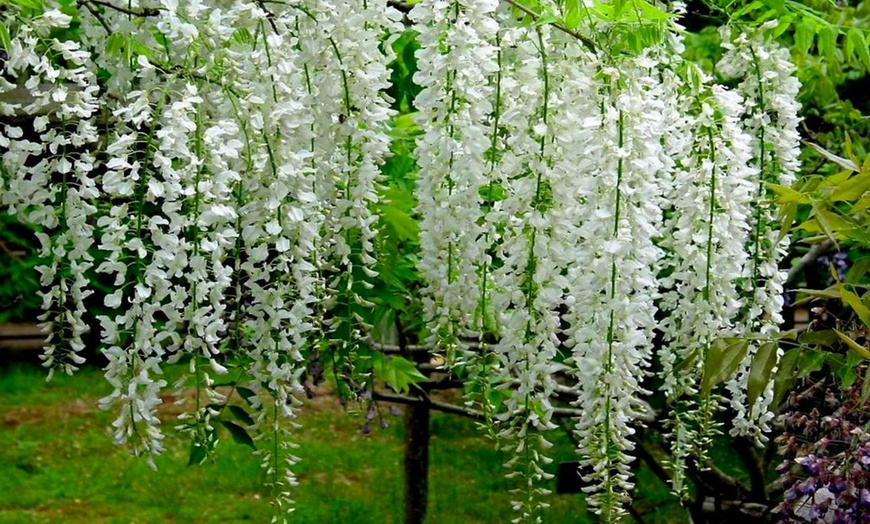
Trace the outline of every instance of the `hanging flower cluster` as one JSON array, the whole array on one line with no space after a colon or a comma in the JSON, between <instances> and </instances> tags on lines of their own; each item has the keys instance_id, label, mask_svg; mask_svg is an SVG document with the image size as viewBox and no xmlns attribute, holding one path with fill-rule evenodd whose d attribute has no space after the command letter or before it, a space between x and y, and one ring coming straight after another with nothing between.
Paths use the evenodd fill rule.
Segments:
<instances>
[{"instance_id":1,"label":"hanging flower cluster","mask_svg":"<svg viewBox=\"0 0 870 524\"><path fill-rule=\"evenodd\" d=\"M68 27L74 18L54 10L19 26L11 41L0 92L25 88L33 101L25 105L4 104L3 113L29 115L33 128L3 127L3 204L46 232L40 235L50 265L42 269L46 314L54 337L45 354L46 364L70 373L80 363L81 336L89 327L82 321L94 247L102 254L94 277L114 285L103 306L118 313L100 318L108 378L115 390L100 403L118 411L114 438L150 460L162 451L163 434L157 412L166 382L161 377L165 363L189 361L190 373L173 386L178 390L195 387L195 412L181 416L179 428L191 433L196 450L191 460L204 460L217 442L214 418L228 399L214 387L215 377L236 366L246 382L238 385L255 414L243 421L256 439L270 441L259 449L280 510L290 510L288 488L296 482L290 468L297 460L284 434L292 429L312 331L337 330L336 311L360 300L353 279L356 269L373 265L378 175L390 143L384 129L391 114L387 97L389 56L382 53L381 34L395 31L396 14L382 1L369 1L362 10L353 2L267 5L260 2L188 3L161 1L115 8L110 4L84 2L76 20L82 27L82 44L50 38L50 32ZM347 338L352 344L362 337L362 327L349 328Z\"/></svg>"},{"instance_id":2,"label":"hanging flower cluster","mask_svg":"<svg viewBox=\"0 0 870 524\"><path fill-rule=\"evenodd\" d=\"M670 414L673 488L683 490L685 461L702 459L717 426L714 414L725 405L711 384L707 364L732 341L756 337L738 348L739 365L727 385L737 433L762 438L771 419L772 387L754 385L750 376L761 357L769 377L779 356L775 344L784 275L777 267L788 245L779 233L765 183L790 184L797 169L797 83L787 52L757 33L722 36L725 53L716 70L737 86L730 90L680 58L681 39L662 22L650 26L597 14L575 32L492 0L420 0L407 15L420 45L415 82L422 88L416 99L420 271L428 343L456 372L482 380L480 406L510 458L507 465L516 482L517 521L538 522L555 415L570 413L591 507L608 521L620 520L631 489L635 425L654 414L645 401L655 361ZM0 77L0 95L27 90L26 103L0 102L0 114L26 117L1 127L2 169L0 203L41 229L45 318L53 333L45 365L70 373L80 364L90 279L113 286L102 303L111 313L99 319L111 391L101 404L117 411L114 439L151 460L164 449L158 409L166 386L164 365L184 361L191 372L172 386L177 394L195 388L195 410L178 421L194 442L193 460L204 461L217 442L216 424L229 396L216 388L216 376L226 375L253 413L228 426L253 433L280 512L291 510L292 467L298 460L290 441L307 363L328 349L336 376L353 377L354 358L368 335L366 291L375 275L380 167L389 153L391 44L402 30L401 15L381 0L179 2L174 0L139 0L123 6L80 0L75 17L81 36L78 43L55 36L75 19L58 9L16 22ZM546 1L542 11L559 12L559 3Z\"/></svg>"},{"instance_id":3,"label":"hanging flower cluster","mask_svg":"<svg viewBox=\"0 0 870 524\"><path fill-rule=\"evenodd\" d=\"M420 170L417 196L420 203L421 225L419 270L427 286L423 300L431 334L427 341L436 349L445 351L452 361L463 337L473 337L480 332L485 313L479 310L481 295L487 291L478 284L479 267L487 263L489 245L482 241L487 226L477 220L482 201L481 192L489 182L487 174L491 172L486 156L495 131L489 120L493 112L494 87L489 79L498 69L495 40L499 25L491 16L499 4L496 0L474 0L466 2L457 1L447 4L421 1L411 13L421 46L417 59L419 70L413 80L423 88L414 101L423 133L416 151Z\"/></svg>"},{"instance_id":4,"label":"hanging flower cluster","mask_svg":"<svg viewBox=\"0 0 870 524\"><path fill-rule=\"evenodd\" d=\"M765 37L765 31L776 26L768 21L753 34L741 34L733 39L727 27L723 31L722 37L726 51L716 68L725 76L739 81L737 89L745 98L741 123L751 138L753 155L751 164L758 172L753 199L752 234L747 247L751 260L744 286L748 298L743 322L750 331L764 335L774 334L782 320L780 312L784 300L783 287L787 271L778 267L788 248L788 238L779 233L775 207L771 201L765 184L791 185L799 168L798 101L799 81L794 77L795 67L790 60L789 51ZM753 343L728 387L731 394L731 405L737 414L734 429L735 434L751 435L760 440L774 417L769 408L773 398L773 385L769 384L757 400L746 396L751 361L759 346ZM781 350L777 350L776 360L781 356Z\"/></svg>"},{"instance_id":5,"label":"hanging flower cluster","mask_svg":"<svg viewBox=\"0 0 870 524\"><path fill-rule=\"evenodd\" d=\"M34 116L30 125L18 125L13 121L0 128L0 145L3 149L0 203L43 230L37 235L41 246L40 253L49 263L39 268L45 320L52 324L51 334L43 355L47 367L70 373L85 361L78 353L85 347L81 337L89 327L81 320L85 309L84 301L92 292L85 274L94 265L90 250L93 245L95 204L98 193L94 173L96 160L90 149L99 139L96 120L98 108L97 93L98 89L90 54L75 42L61 42L48 36L54 27L68 25L72 18L57 11L50 11L20 32L11 44L0 81L0 92L12 92L23 87L31 96L24 110ZM21 104L2 102L0 106L0 114L11 118ZM65 65L59 67L55 58L59 56Z\"/></svg>"},{"instance_id":6,"label":"hanging flower cluster","mask_svg":"<svg viewBox=\"0 0 870 524\"><path fill-rule=\"evenodd\" d=\"M494 338L499 388L505 390L503 404L492 407L494 424L512 458L507 465L524 486L516 506L519 521L536 521L549 444L542 432L554 427L555 396L571 389L581 412L574 424L583 479L589 484L590 505L608 521L619 520L630 489L634 425L652 414L644 399L653 359L661 365L662 389L670 406L673 488L683 491L685 461L692 457L701 462L717 426L714 415L721 407L720 396L700 386L711 352L729 341L755 333L770 341L778 325L782 277L776 266L785 251L770 209L764 209L766 179L788 184L796 169L796 81L784 54L758 50L765 77L730 91L678 56L682 43L674 36L635 54L608 55L607 50L587 48L589 42L617 47L625 42L604 40L605 21L590 29L589 38L517 21L516 12L486 4L456 1L419 3L412 13L423 34L420 67L423 138L419 140L423 258L433 345L455 344L458 337ZM747 376L761 342L743 346L742 363L728 388L736 402L747 403ZM734 431L759 435L767 428L770 391L752 405L753 415L739 418ZM481 53L472 85L459 67L472 51ZM746 36L732 44L725 34L728 50L722 63L753 64L744 58L728 58L731 49L748 46ZM475 146L480 157L472 170L454 164ZM476 116L459 128L451 124L458 107ZM760 132L757 123L773 120L774 131ZM479 102L467 92L473 86L473 94L497 93ZM493 19L501 28L492 36Z\"/></svg>"},{"instance_id":7,"label":"hanging flower cluster","mask_svg":"<svg viewBox=\"0 0 870 524\"><path fill-rule=\"evenodd\" d=\"M691 141L677 146L681 151L674 175L670 198L674 209L666 224L672 235L661 244L668 252L665 263L669 274L661 280L666 290L662 298L662 308L670 312L662 324L667 347L661 353L663 389L675 408L672 420L673 486L676 492L684 490L683 469L688 455L704 458L714 427L713 414L718 408L718 401L707 392L701 392L699 382L713 345L717 340L744 335L745 327L737 324L742 302L739 288L749 259L744 247L751 230L749 219L754 182L759 174L751 166L751 139L740 127L741 98L738 94L715 86L683 96L683 103L695 106L696 115L682 124L688 126L683 135L693 137ZM686 372L676 374L675 365L685 366Z\"/></svg>"}]
</instances>

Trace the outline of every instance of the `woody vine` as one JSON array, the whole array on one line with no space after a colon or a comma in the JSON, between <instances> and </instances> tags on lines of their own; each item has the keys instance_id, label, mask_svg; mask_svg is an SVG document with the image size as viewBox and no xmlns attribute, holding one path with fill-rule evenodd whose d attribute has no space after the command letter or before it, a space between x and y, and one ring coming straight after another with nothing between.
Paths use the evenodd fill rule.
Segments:
<instances>
[{"instance_id":1,"label":"woody vine","mask_svg":"<svg viewBox=\"0 0 870 524\"><path fill-rule=\"evenodd\" d=\"M2 205L41 232L43 320L53 333L42 358L49 369L72 374L83 362L86 304L96 278L113 284L101 301L110 313L99 318L106 377L115 390L100 403L117 413L113 438L148 461L161 452L164 432L155 414L162 390L196 388L196 408L178 421L193 441L192 462L202 462L215 450L217 410L229 400L215 385L231 382L252 413L230 428L239 439L255 443L281 515L292 508L293 466L305 453L292 445L312 361L328 367L342 396L353 401L378 370L389 368L399 390L422 377L377 353L375 312L386 307L375 291L394 281L396 257L385 249L387 230L419 238L416 266L422 280L420 297L405 288L407 303L420 298L425 323L418 337L467 383L467 399L507 453L508 474L515 479L517 521L539 521L557 392L571 390L583 415L572 422L591 507L608 522L620 521L632 487L633 433L649 415L649 384L656 382L667 399L672 488L682 493L687 463L703 464L712 438L719 430L715 414L727 405L736 412L732 433L763 442L771 420L772 378L782 352L777 343L785 273L778 268L787 247L767 185L789 186L798 167L798 85L788 53L770 37L778 23L722 28L723 51L716 78L684 57L679 3L461 0L391 4L385 1L126 1L12 2L0 27L0 44L6 52L0 77L0 96L24 89L30 97L21 103L0 97L0 114L28 116L0 127ZM393 207L381 172L395 137L411 128L415 138L414 210ZM393 43L410 29L417 42L416 94L406 107L389 97ZM190 372L175 385L161 379L164 365L187 362Z\"/></svg>"}]
</instances>

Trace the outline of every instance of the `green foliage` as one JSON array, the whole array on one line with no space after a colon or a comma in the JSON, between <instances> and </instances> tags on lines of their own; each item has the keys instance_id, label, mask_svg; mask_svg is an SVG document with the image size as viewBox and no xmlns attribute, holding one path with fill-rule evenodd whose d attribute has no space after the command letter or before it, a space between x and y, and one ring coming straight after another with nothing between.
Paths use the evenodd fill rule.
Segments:
<instances>
[{"instance_id":1,"label":"green foliage","mask_svg":"<svg viewBox=\"0 0 870 524\"><path fill-rule=\"evenodd\" d=\"M859 155L867 152L870 145L870 121L864 116L870 112L870 92L866 88L870 59L870 0L853 0L845 4L831 0L697 0L689 3L689 11L679 22L690 28L686 35L686 58L712 72L719 53L718 27L727 24L738 26L757 26L775 20L775 27L767 32L790 49L802 87L800 97L805 118L804 131L816 142L827 148L838 148L846 134L861 138L854 146Z\"/></svg>"},{"instance_id":2,"label":"green foliage","mask_svg":"<svg viewBox=\"0 0 870 524\"><path fill-rule=\"evenodd\" d=\"M870 325L870 261L866 254L870 246L870 215L867 211L870 206L870 155L862 163L853 152L851 139L847 133L842 157L816 144L808 144L813 153L840 171L829 175L813 175L805 177L790 188L772 186L783 213L786 217L805 216L796 227L796 235L811 243L828 242L842 249L851 249L852 265L842 281L836 271L831 271L832 286L821 290L800 290L804 297L798 303L817 300L841 304L845 311L844 315L835 319L835 325L802 333L797 340L798 346L790 351L783 360L776 380L787 385L777 385L780 392L796 379L826 368L838 378L844 390L851 386L857 378L856 367L870 358L865 335Z\"/></svg>"},{"instance_id":3,"label":"green foliage","mask_svg":"<svg viewBox=\"0 0 870 524\"><path fill-rule=\"evenodd\" d=\"M11 6L16 6L20 8L24 9L26 14L35 13L40 13L44 11L45 7L44 3L40 0L8 0Z\"/></svg>"},{"instance_id":4,"label":"green foliage","mask_svg":"<svg viewBox=\"0 0 870 524\"><path fill-rule=\"evenodd\" d=\"M719 338L711 345L707 354L701 386L701 390L704 395L709 395L716 386L724 382L734 374L747 352L751 341L744 338Z\"/></svg>"},{"instance_id":5,"label":"green foliage","mask_svg":"<svg viewBox=\"0 0 870 524\"><path fill-rule=\"evenodd\" d=\"M386 356L381 353L374 353L372 366L376 375L380 378L394 390L400 393L404 393L408 392L411 386L427 380L427 377L418 371L414 363L400 356Z\"/></svg>"},{"instance_id":6,"label":"green foliage","mask_svg":"<svg viewBox=\"0 0 870 524\"><path fill-rule=\"evenodd\" d=\"M7 50L11 49L11 42L9 30L4 22L0 19L0 48Z\"/></svg>"},{"instance_id":7,"label":"green foliage","mask_svg":"<svg viewBox=\"0 0 870 524\"><path fill-rule=\"evenodd\" d=\"M762 343L753 357L748 378L747 394L748 406L753 406L769 384L774 369L777 363L777 350L778 344L773 341Z\"/></svg>"},{"instance_id":8,"label":"green foliage","mask_svg":"<svg viewBox=\"0 0 870 524\"><path fill-rule=\"evenodd\" d=\"M847 137L846 144L846 157L838 156L815 144L810 144L813 150L823 159L842 169L833 175L816 175L805 177L789 188L772 186L784 214L792 216L805 213L807 218L796 227L810 241L826 238L836 244L843 243L852 246L870 248L870 223L867 212L870 207L870 157L861 164L851 149L851 142ZM853 274L854 279L863 276Z\"/></svg>"},{"instance_id":9,"label":"green foliage","mask_svg":"<svg viewBox=\"0 0 870 524\"><path fill-rule=\"evenodd\" d=\"M248 447L255 450L256 446L252 438L244 428L232 422L225 420L221 420L220 422L230 433L234 442Z\"/></svg>"},{"instance_id":10,"label":"green foliage","mask_svg":"<svg viewBox=\"0 0 870 524\"><path fill-rule=\"evenodd\" d=\"M37 293L40 287L35 267L39 265L38 246L32 230L20 224L10 215L0 209L0 305L0 323L12 321L33 321L40 312L41 299Z\"/></svg>"},{"instance_id":11,"label":"green foliage","mask_svg":"<svg viewBox=\"0 0 870 524\"><path fill-rule=\"evenodd\" d=\"M390 64L391 70L391 81L392 85L388 93L394 101L393 108L403 113L413 112L413 100L421 89L413 81L413 75L417 70L415 53L419 46L416 40L416 33L411 30L406 30L392 43L392 48L396 55L395 60Z\"/></svg>"},{"instance_id":12,"label":"green foliage","mask_svg":"<svg viewBox=\"0 0 870 524\"><path fill-rule=\"evenodd\" d=\"M419 242L416 208L415 185L417 169L414 153L415 139L421 133L414 119L414 113L402 113L393 119L390 131L392 155L382 167L384 178L380 201L375 208L378 215L381 234L378 238L378 259L377 274L369 299L375 306L371 320L372 325L392 328L398 322L409 335L419 333L422 328L421 304L415 298L421 283L416 267ZM413 40L400 40L396 43L403 42L405 47L397 49L397 53L405 54L405 49L417 47ZM416 71L415 67L407 72L408 79Z\"/></svg>"}]
</instances>

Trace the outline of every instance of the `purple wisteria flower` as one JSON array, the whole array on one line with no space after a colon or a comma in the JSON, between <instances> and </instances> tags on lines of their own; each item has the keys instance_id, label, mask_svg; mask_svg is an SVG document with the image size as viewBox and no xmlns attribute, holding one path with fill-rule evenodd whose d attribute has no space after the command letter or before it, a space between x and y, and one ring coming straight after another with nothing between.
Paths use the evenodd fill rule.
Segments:
<instances>
[{"instance_id":1,"label":"purple wisteria flower","mask_svg":"<svg viewBox=\"0 0 870 524\"><path fill-rule=\"evenodd\" d=\"M777 440L784 460L777 470L783 478L784 494L783 501L777 508L777 519L781 522L870 523L870 435L866 430L870 417L870 407L862 397L862 386L867 367L857 368L860 378L846 391L838 390L830 377L814 382L804 378L803 389L797 388L790 394L784 411L779 420L785 431Z\"/></svg>"}]
</instances>

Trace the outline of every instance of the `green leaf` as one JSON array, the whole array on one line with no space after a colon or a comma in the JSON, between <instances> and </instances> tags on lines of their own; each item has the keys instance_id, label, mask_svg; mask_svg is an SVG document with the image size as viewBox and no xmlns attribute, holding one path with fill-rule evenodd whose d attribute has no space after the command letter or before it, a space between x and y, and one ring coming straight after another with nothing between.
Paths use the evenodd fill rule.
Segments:
<instances>
[{"instance_id":1,"label":"green leaf","mask_svg":"<svg viewBox=\"0 0 870 524\"><path fill-rule=\"evenodd\" d=\"M777 202L783 204L789 203L808 204L812 202L811 198L807 195L795 190L791 187L774 184L768 184L768 186L777 196Z\"/></svg>"},{"instance_id":2,"label":"green leaf","mask_svg":"<svg viewBox=\"0 0 870 524\"><path fill-rule=\"evenodd\" d=\"M814 143L804 141L803 143L815 151L824 158L834 163L847 170L858 172L861 169L852 161L834 154L828 151L822 147Z\"/></svg>"},{"instance_id":3,"label":"green leaf","mask_svg":"<svg viewBox=\"0 0 870 524\"><path fill-rule=\"evenodd\" d=\"M228 408L234 417L245 425L250 426L254 425L254 421L252 417L241 406L235 405L229 405Z\"/></svg>"},{"instance_id":4,"label":"green leaf","mask_svg":"<svg viewBox=\"0 0 870 524\"><path fill-rule=\"evenodd\" d=\"M800 206L796 203L789 203L781 206L779 220L779 235L777 239L777 243L781 242L790 232L794 224Z\"/></svg>"},{"instance_id":5,"label":"green leaf","mask_svg":"<svg viewBox=\"0 0 870 524\"><path fill-rule=\"evenodd\" d=\"M870 273L870 257L862 258L854 262L845 275L845 283L850 284L857 284Z\"/></svg>"},{"instance_id":6,"label":"green leaf","mask_svg":"<svg viewBox=\"0 0 870 524\"><path fill-rule=\"evenodd\" d=\"M644 21L665 21L675 17L672 14L659 8L645 0L633 0L633 5L635 12L640 11L641 17Z\"/></svg>"},{"instance_id":7,"label":"green leaf","mask_svg":"<svg viewBox=\"0 0 870 524\"><path fill-rule=\"evenodd\" d=\"M837 244L837 239L834 232L834 227L832 224L836 215L824 209L813 205L815 220L821 230L836 246Z\"/></svg>"},{"instance_id":8,"label":"green leaf","mask_svg":"<svg viewBox=\"0 0 870 524\"><path fill-rule=\"evenodd\" d=\"M393 229L397 235L399 239L416 242L419 231L419 225L409 215L392 205L379 206L379 210L385 223Z\"/></svg>"},{"instance_id":9,"label":"green leaf","mask_svg":"<svg viewBox=\"0 0 870 524\"><path fill-rule=\"evenodd\" d=\"M853 27L848 31L846 39L843 47L844 53L843 59L845 63L851 63L854 55L855 49L855 40L854 36L856 32L860 43L859 45L863 45L863 37L857 29Z\"/></svg>"},{"instance_id":10,"label":"green leaf","mask_svg":"<svg viewBox=\"0 0 870 524\"><path fill-rule=\"evenodd\" d=\"M773 370L777 362L777 344L774 342L768 342L761 345L753 357L750 369L747 388L747 398L749 407L751 408L766 388L770 381Z\"/></svg>"},{"instance_id":11,"label":"green leaf","mask_svg":"<svg viewBox=\"0 0 870 524\"><path fill-rule=\"evenodd\" d=\"M868 35L867 39L861 37L860 33L856 33L855 38L856 51L866 71L870 73L870 47L870 35Z\"/></svg>"},{"instance_id":12,"label":"green leaf","mask_svg":"<svg viewBox=\"0 0 870 524\"><path fill-rule=\"evenodd\" d=\"M811 349L802 354L802 356L797 365L797 378L801 378L822 369L826 360L827 354L825 351Z\"/></svg>"},{"instance_id":13,"label":"green leaf","mask_svg":"<svg viewBox=\"0 0 870 524\"><path fill-rule=\"evenodd\" d=\"M858 377L854 367L848 366L844 366L839 370L840 384L843 390L850 388L854 384Z\"/></svg>"},{"instance_id":14,"label":"green leaf","mask_svg":"<svg viewBox=\"0 0 870 524\"><path fill-rule=\"evenodd\" d=\"M579 27L582 17L581 0L567 0L564 21L564 26L570 30L573 30Z\"/></svg>"},{"instance_id":15,"label":"green leaf","mask_svg":"<svg viewBox=\"0 0 870 524\"><path fill-rule=\"evenodd\" d=\"M536 26L541 26L554 23L557 23L561 20L555 14L551 13L544 13L539 16L536 20L533 25Z\"/></svg>"},{"instance_id":16,"label":"green leaf","mask_svg":"<svg viewBox=\"0 0 870 524\"><path fill-rule=\"evenodd\" d=\"M746 355L750 341L746 339L734 338L719 338L712 343L708 351L701 387L702 392L707 395L719 384L723 382L733 375L740 363Z\"/></svg>"},{"instance_id":17,"label":"green leaf","mask_svg":"<svg viewBox=\"0 0 870 524\"><path fill-rule=\"evenodd\" d=\"M235 31L232 36L232 40L242 44L251 44L254 40L252 36L246 28L242 28Z\"/></svg>"},{"instance_id":18,"label":"green leaf","mask_svg":"<svg viewBox=\"0 0 870 524\"><path fill-rule=\"evenodd\" d=\"M865 194L870 188L870 172L862 172L837 185L830 198L834 201L852 201L857 200Z\"/></svg>"},{"instance_id":19,"label":"green leaf","mask_svg":"<svg viewBox=\"0 0 870 524\"><path fill-rule=\"evenodd\" d=\"M114 33L109 35L104 44L104 52L109 55L117 57L121 57L126 46L127 36L122 33Z\"/></svg>"},{"instance_id":20,"label":"green leaf","mask_svg":"<svg viewBox=\"0 0 870 524\"><path fill-rule=\"evenodd\" d=\"M39 0L13 0L13 3L18 5L22 7L32 9L40 12L44 11L43 3Z\"/></svg>"},{"instance_id":21,"label":"green leaf","mask_svg":"<svg viewBox=\"0 0 870 524\"><path fill-rule=\"evenodd\" d=\"M766 6L775 11L779 14L788 12L788 11L785 5L785 0L763 0L763 2Z\"/></svg>"},{"instance_id":22,"label":"green leaf","mask_svg":"<svg viewBox=\"0 0 870 524\"><path fill-rule=\"evenodd\" d=\"M837 341L837 335L831 330L824 330L820 331L807 331L801 334L798 339L799 343L803 345L816 345L829 346L833 344Z\"/></svg>"},{"instance_id":23,"label":"green leaf","mask_svg":"<svg viewBox=\"0 0 870 524\"><path fill-rule=\"evenodd\" d=\"M765 3L759 0L755 0L742 8L734 12L731 18L738 18L744 16L753 12L763 7L765 7Z\"/></svg>"},{"instance_id":24,"label":"green leaf","mask_svg":"<svg viewBox=\"0 0 870 524\"><path fill-rule=\"evenodd\" d=\"M808 295L812 297L828 299L840 299L840 295L839 290L834 287L831 287L824 290L803 289L803 288L795 290L799 293Z\"/></svg>"},{"instance_id":25,"label":"green leaf","mask_svg":"<svg viewBox=\"0 0 870 524\"><path fill-rule=\"evenodd\" d=\"M0 47L5 50L11 50L11 41L10 34L7 27L4 22L0 19Z\"/></svg>"},{"instance_id":26,"label":"green leaf","mask_svg":"<svg viewBox=\"0 0 870 524\"><path fill-rule=\"evenodd\" d=\"M842 300L852 308L858 316L865 327L870 327L870 309L862 302L860 297L846 288L846 287L839 283L838 286Z\"/></svg>"},{"instance_id":27,"label":"green leaf","mask_svg":"<svg viewBox=\"0 0 870 524\"><path fill-rule=\"evenodd\" d=\"M675 372L681 373L693 366L698 358L700 354L700 348L696 348L696 349L688 354L682 361L678 362L674 368Z\"/></svg>"},{"instance_id":28,"label":"green leaf","mask_svg":"<svg viewBox=\"0 0 870 524\"><path fill-rule=\"evenodd\" d=\"M237 394L241 397L250 405L252 404L252 399L257 397L257 393L250 389L245 387L236 387L235 390Z\"/></svg>"},{"instance_id":29,"label":"green leaf","mask_svg":"<svg viewBox=\"0 0 870 524\"><path fill-rule=\"evenodd\" d=\"M821 182L819 186L821 188L828 188L826 187L834 188L839 185L848 180L851 175L851 170L847 169L832 175L825 177ZM849 160L853 165L857 165L853 161Z\"/></svg>"},{"instance_id":30,"label":"green leaf","mask_svg":"<svg viewBox=\"0 0 870 524\"><path fill-rule=\"evenodd\" d=\"M232 422L220 420L220 422L230 433L233 439L236 443L250 447L252 449L256 450L256 446L252 438L244 428Z\"/></svg>"},{"instance_id":31,"label":"green leaf","mask_svg":"<svg viewBox=\"0 0 870 524\"><path fill-rule=\"evenodd\" d=\"M794 36L795 40L795 46L800 53L804 55L808 54L813 44L815 36L815 27L810 23L806 21L801 21L796 27Z\"/></svg>"},{"instance_id":32,"label":"green leaf","mask_svg":"<svg viewBox=\"0 0 870 524\"><path fill-rule=\"evenodd\" d=\"M782 401L794 381L796 368L802 354L800 348L794 348L784 354L780 361L775 377L773 406L778 406Z\"/></svg>"},{"instance_id":33,"label":"green leaf","mask_svg":"<svg viewBox=\"0 0 870 524\"><path fill-rule=\"evenodd\" d=\"M195 441L191 443L189 455L189 460L187 466L191 466L200 465L204 463L208 455L207 451L205 446Z\"/></svg>"},{"instance_id":34,"label":"green leaf","mask_svg":"<svg viewBox=\"0 0 870 524\"><path fill-rule=\"evenodd\" d=\"M780 18L775 28L771 31L770 36L773 38L778 38L790 28L794 20L794 16L789 15Z\"/></svg>"},{"instance_id":35,"label":"green leaf","mask_svg":"<svg viewBox=\"0 0 870 524\"><path fill-rule=\"evenodd\" d=\"M855 214L861 213L865 211L870 208L870 196L862 198L855 203L850 210L850 213Z\"/></svg>"},{"instance_id":36,"label":"green leaf","mask_svg":"<svg viewBox=\"0 0 870 524\"><path fill-rule=\"evenodd\" d=\"M612 22L616 21L616 12L611 4L603 2L599 0L594 0L593 5L590 11L600 20Z\"/></svg>"},{"instance_id":37,"label":"green leaf","mask_svg":"<svg viewBox=\"0 0 870 524\"><path fill-rule=\"evenodd\" d=\"M376 375L380 378L396 391L400 393L404 393L408 391L411 385L427 381L427 377L421 373L417 369L414 363L400 356L393 356L388 358L377 352L373 358L373 369Z\"/></svg>"},{"instance_id":38,"label":"green leaf","mask_svg":"<svg viewBox=\"0 0 870 524\"><path fill-rule=\"evenodd\" d=\"M818 42L819 50L828 62L836 62L837 36L836 30L833 26L825 25L818 31Z\"/></svg>"},{"instance_id":39,"label":"green leaf","mask_svg":"<svg viewBox=\"0 0 870 524\"><path fill-rule=\"evenodd\" d=\"M834 330L837 335L847 346L850 349L859 355L866 359L870 359L870 351L862 346L856 342L850 337L844 333L838 330Z\"/></svg>"}]
</instances>

